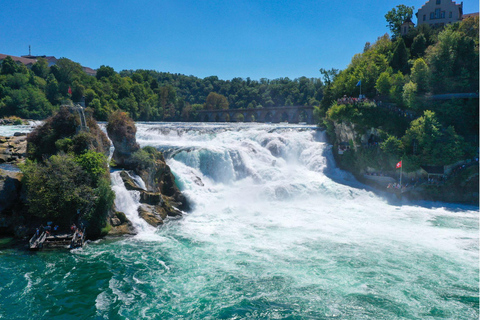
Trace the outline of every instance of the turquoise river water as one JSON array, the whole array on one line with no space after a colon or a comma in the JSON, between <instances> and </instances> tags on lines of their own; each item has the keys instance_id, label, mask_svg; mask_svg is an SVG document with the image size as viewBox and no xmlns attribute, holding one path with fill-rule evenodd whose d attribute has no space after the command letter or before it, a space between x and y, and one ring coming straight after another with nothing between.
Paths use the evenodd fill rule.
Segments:
<instances>
[{"instance_id":1,"label":"turquoise river water","mask_svg":"<svg viewBox=\"0 0 480 320\"><path fill-rule=\"evenodd\" d=\"M117 195L116 204L133 222L138 232L136 236L90 242L84 248L71 251L28 252L22 248L0 247L0 319L479 319L479 208L442 203L400 201L375 194L348 174L336 168L323 133L313 127L292 125L226 124L138 123L137 139L142 146L150 145L163 150L182 190L193 204L193 210L180 219L171 220L157 230L137 218L138 194L126 190L117 173L112 173L112 185Z\"/></svg>"}]
</instances>

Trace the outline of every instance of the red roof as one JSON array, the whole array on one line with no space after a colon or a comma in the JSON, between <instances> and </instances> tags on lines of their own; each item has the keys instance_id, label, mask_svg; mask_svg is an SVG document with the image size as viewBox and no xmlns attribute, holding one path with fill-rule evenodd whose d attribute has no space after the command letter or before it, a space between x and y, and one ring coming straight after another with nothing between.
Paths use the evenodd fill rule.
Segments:
<instances>
[{"instance_id":1,"label":"red roof","mask_svg":"<svg viewBox=\"0 0 480 320\"><path fill-rule=\"evenodd\" d=\"M36 61L36 59L32 59L20 57L10 55L0 54L0 60L4 60L7 56L10 56L15 62L19 62L25 65L34 64Z\"/></svg>"}]
</instances>

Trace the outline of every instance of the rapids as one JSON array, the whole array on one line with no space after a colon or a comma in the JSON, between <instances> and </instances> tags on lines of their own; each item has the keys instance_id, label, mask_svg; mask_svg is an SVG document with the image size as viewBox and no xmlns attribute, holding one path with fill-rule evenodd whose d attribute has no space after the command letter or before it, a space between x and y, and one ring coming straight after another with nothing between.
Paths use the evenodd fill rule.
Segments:
<instances>
[{"instance_id":1,"label":"rapids","mask_svg":"<svg viewBox=\"0 0 480 320\"><path fill-rule=\"evenodd\" d=\"M479 257L478 208L444 203L398 201L377 195L335 166L325 135L313 127L292 125L153 123L138 123L137 140L143 146L153 146L163 151L181 189L193 204L193 210L177 220L171 220L157 230L137 218L138 198L134 191L126 191L116 172L112 173L112 185L117 195L116 203L136 225L138 235L118 240L101 240L71 252L45 252L33 253L0 247L0 319L65 318L124 319L458 319L479 319Z\"/></svg>"}]
</instances>

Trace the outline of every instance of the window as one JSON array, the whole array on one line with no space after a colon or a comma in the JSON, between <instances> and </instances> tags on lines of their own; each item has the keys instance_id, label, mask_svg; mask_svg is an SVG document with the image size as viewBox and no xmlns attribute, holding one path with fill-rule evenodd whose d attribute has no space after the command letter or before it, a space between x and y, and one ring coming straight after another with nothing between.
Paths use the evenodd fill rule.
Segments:
<instances>
[{"instance_id":1,"label":"window","mask_svg":"<svg viewBox=\"0 0 480 320\"><path fill-rule=\"evenodd\" d=\"M439 5L441 4L441 0L436 0L436 4Z\"/></svg>"},{"instance_id":2,"label":"window","mask_svg":"<svg viewBox=\"0 0 480 320\"><path fill-rule=\"evenodd\" d=\"M449 14L449 18L452 18L452 12L450 10Z\"/></svg>"},{"instance_id":3,"label":"window","mask_svg":"<svg viewBox=\"0 0 480 320\"><path fill-rule=\"evenodd\" d=\"M445 11L442 11L441 14L441 18L444 19L445 17Z\"/></svg>"},{"instance_id":4,"label":"window","mask_svg":"<svg viewBox=\"0 0 480 320\"><path fill-rule=\"evenodd\" d=\"M430 15L430 20L434 19L434 12L431 12Z\"/></svg>"},{"instance_id":5,"label":"window","mask_svg":"<svg viewBox=\"0 0 480 320\"><path fill-rule=\"evenodd\" d=\"M441 17L441 9L439 8L435 10L435 18L438 19Z\"/></svg>"},{"instance_id":6,"label":"window","mask_svg":"<svg viewBox=\"0 0 480 320\"><path fill-rule=\"evenodd\" d=\"M426 15L424 13L423 17L423 21L427 20L426 19ZM451 14L451 13L450 12L450 14Z\"/></svg>"}]
</instances>

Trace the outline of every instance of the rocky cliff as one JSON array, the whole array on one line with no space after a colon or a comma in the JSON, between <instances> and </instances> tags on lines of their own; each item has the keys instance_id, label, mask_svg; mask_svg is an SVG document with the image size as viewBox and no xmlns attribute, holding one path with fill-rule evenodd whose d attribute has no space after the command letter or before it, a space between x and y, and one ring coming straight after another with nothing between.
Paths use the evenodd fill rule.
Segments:
<instances>
[{"instance_id":1,"label":"rocky cliff","mask_svg":"<svg viewBox=\"0 0 480 320\"><path fill-rule=\"evenodd\" d=\"M113 157L116 166L127 171L122 172L121 176L127 189L132 190L138 190L141 194L140 201L142 204L139 208L139 215L149 223L155 227L161 225L167 216L182 216L182 210L188 210L189 206L188 201L178 188L175 182L175 178L170 169L166 163L162 153L150 147L146 147L141 150L136 140L136 130L134 122L124 113L120 113L113 114L107 125L107 132L114 145L115 149ZM139 187L127 172L128 170L141 177L145 184L145 189Z\"/></svg>"}]
</instances>

